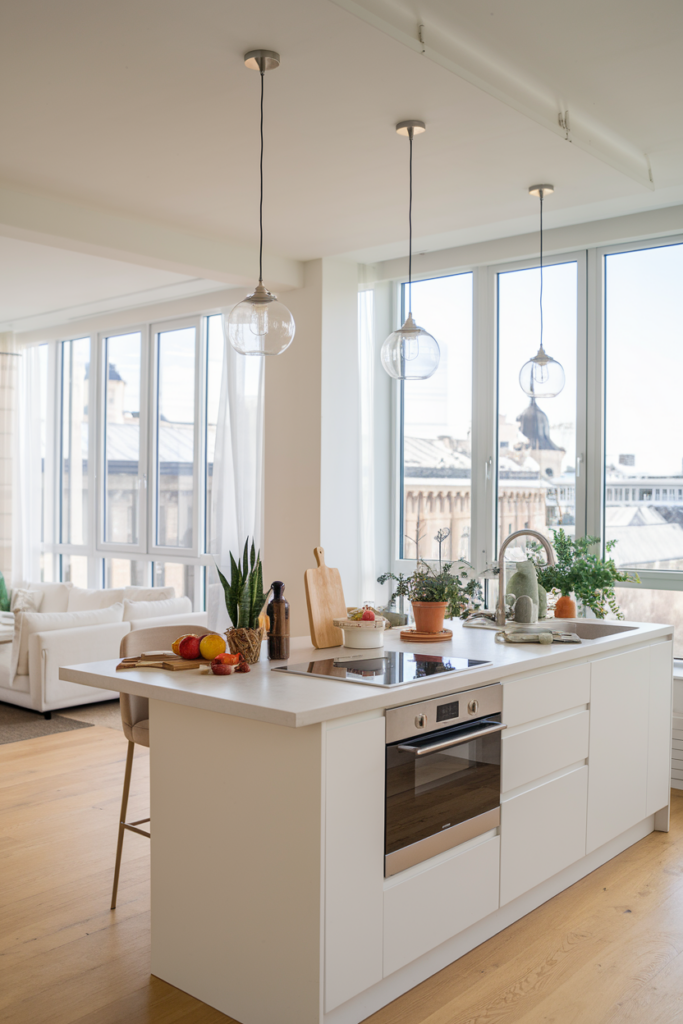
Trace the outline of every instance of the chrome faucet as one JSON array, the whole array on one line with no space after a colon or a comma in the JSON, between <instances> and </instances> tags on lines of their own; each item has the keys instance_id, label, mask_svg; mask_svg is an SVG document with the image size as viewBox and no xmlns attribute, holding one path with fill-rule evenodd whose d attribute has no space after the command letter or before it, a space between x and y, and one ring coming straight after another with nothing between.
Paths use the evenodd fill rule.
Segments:
<instances>
[{"instance_id":1,"label":"chrome faucet","mask_svg":"<svg viewBox=\"0 0 683 1024\"><path fill-rule=\"evenodd\" d=\"M505 602L505 586L504 555L507 548L512 541L523 536L530 536L536 538L542 545L547 553L547 565L554 565L556 561L554 552L547 538L537 531L529 529L522 529L507 536L501 546L498 559L499 571L499 594L495 617L496 625L503 627L506 621Z\"/></svg>"}]
</instances>

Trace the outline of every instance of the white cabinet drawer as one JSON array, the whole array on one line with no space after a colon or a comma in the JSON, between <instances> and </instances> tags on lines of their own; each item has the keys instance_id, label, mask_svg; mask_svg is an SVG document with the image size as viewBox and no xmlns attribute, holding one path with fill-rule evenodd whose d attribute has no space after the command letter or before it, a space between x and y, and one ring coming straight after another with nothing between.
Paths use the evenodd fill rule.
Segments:
<instances>
[{"instance_id":1,"label":"white cabinet drawer","mask_svg":"<svg viewBox=\"0 0 683 1024\"><path fill-rule=\"evenodd\" d=\"M501 791L506 792L576 763L588 757L589 733L589 711L583 710L551 722L530 727L511 734L503 733L502 744Z\"/></svg>"},{"instance_id":2,"label":"white cabinet drawer","mask_svg":"<svg viewBox=\"0 0 683 1024\"><path fill-rule=\"evenodd\" d=\"M545 783L502 803L501 812L501 867L500 898L501 906L513 900L584 856L586 844L586 819L588 767L582 766L550 782Z\"/></svg>"},{"instance_id":3,"label":"white cabinet drawer","mask_svg":"<svg viewBox=\"0 0 683 1024\"><path fill-rule=\"evenodd\" d=\"M453 856L408 878L388 885L384 893L384 973L386 977L498 909L500 837L495 836L460 853L454 851Z\"/></svg>"},{"instance_id":4,"label":"white cabinet drawer","mask_svg":"<svg viewBox=\"0 0 683 1024\"><path fill-rule=\"evenodd\" d=\"M523 724L589 703L590 697L590 664L584 664L544 673L503 684L503 721L510 727Z\"/></svg>"}]
</instances>

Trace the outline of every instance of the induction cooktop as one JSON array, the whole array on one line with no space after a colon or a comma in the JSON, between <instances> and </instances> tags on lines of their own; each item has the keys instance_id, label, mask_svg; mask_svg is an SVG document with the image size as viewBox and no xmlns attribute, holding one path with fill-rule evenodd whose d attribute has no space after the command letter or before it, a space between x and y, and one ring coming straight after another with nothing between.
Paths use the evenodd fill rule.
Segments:
<instances>
[{"instance_id":1,"label":"induction cooktop","mask_svg":"<svg viewBox=\"0 0 683 1024\"><path fill-rule=\"evenodd\" d=\"M388 651L379 656L357 656L329 658L272 668L275 671L363 684L380 687L394 687L417 682L435 675L450 673L490 664L491 662L452 656L443 656L404 651L396 652Z\"/></svg>"}]
</instances>

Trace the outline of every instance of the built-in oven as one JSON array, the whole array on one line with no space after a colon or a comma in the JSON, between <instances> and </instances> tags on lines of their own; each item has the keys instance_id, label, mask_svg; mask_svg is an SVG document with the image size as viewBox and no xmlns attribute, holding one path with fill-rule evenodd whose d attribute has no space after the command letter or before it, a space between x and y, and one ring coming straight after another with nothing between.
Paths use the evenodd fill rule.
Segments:
<instances>
[{"instance_id":1,"label":"built-in oven","mask_svg":"<svg viewBox=\"0 0 683 1024\"><path fill-rule=\"evenodd\" d=\"M502 686L497 683L441 697L386 710L385 866L385 876L389 876L495 828L500 824L500 785L501 733L507 727L501 722Z\"/></svg>"}]
</instances>

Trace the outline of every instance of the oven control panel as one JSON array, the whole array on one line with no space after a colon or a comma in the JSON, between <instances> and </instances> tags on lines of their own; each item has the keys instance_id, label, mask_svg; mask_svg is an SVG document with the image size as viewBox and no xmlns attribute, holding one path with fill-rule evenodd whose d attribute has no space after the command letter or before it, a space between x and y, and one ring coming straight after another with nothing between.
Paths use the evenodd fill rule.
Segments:
<instances>
[{"instance_id":1,"label":"oven control panel","mask_svg":"<svg viewBox=\"0 0 683 1024\"><path fill-rule=\"evenodd\" d=\"M389 709L385 712L386 722L386 740L387 744L449 726L496 714L502 712L502 686L499 682L442 697Z\"/></svg>"}]
</instances>

